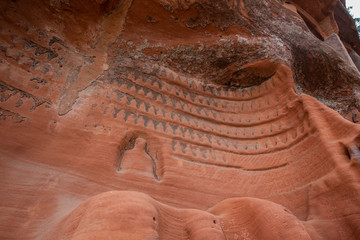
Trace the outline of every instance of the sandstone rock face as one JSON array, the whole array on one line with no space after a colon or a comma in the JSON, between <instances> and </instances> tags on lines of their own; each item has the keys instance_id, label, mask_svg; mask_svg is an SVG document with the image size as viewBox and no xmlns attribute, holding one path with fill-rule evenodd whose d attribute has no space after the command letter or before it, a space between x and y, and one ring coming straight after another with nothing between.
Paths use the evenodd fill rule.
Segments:
<instances>
[{"instance_id":1,"label":"sandstone rock face","mask_svg":"<svg viewBox=\"0 0 360 240\"><path fill-rule=\"evenodd\" d=\"M243 238L262 239L290 239L295 237L299 239L311 239L302 223L291 214L287 209L269 201L249 198L234 198L223 201L207 211L203 211L192 209L177 209L160 203L146 195L133 192L117 192L111 191L91 198L82 204L68 216L50 233L43 239L110 239L114 238L131 239L235 239ZM268 221L275 216L276 221Z\"/></svg>"},{"instance_id":2,"label":"sandstone rock face","mask_svg":"<svg viewBox=\"0 0 360 240\"><path fill-rule=\"evenodd\" d=\"M358 70L359 39L353 31L342 1L314 1L315 8L305 1L248 0L192 0L188 1L156 0L96 0L62 0L32 1L0 1L0 122L1 206L0 235L4 239L357 239L360 234L360 150L359 103L360 89L360 74Z\"/></svg>"}]
</instances>

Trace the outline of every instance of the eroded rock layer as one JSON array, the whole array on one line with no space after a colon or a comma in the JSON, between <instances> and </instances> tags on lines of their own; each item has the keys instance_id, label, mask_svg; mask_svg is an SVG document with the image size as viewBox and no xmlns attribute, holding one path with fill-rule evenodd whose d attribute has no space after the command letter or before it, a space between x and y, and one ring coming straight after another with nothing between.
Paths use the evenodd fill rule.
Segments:
<instances>
[{"instance_id":1,"label":"eroded rock layer","mask_svg":"<svg viewBox=\"0 0 360 240\"><path fill-rule=\"evenodd\" d=\"M272 0L260 1L174 1L167 0L131 1L19 1L0 1L0 124L1 204L0 235L5 239L229 239L356 239L360 234L359 212L360 208L359 128L359 74L356 63L359 51L358 42L347 25L337 24L336 20L343 3L335 1L320 1L317 10L312 9L303 1L285 2Z\"/></svg>"},{"instance_id":2,"label":"eroded rock layer","mask_svg":"<svg viewBox=\"0 0 360 240\"><path fill-rule=\"evenodd\" d=\"M134 192L121 192L111 191L91 198L82 204L66 218L50 233L43 239L101 239L105 238L140 239L222 239L250 238L263 239L267 238L278 239L289 239L295 236L299 239L310 239L302 223L298 220L286 209L274 203L259 199L245 198L234 198L223 201L207 211L203 211L192 209L176 209L158 202L146 195ZM267 221L275 216L277 221ZM266 231L267 227L274 231Z\"/></svg>"}]
</instances>

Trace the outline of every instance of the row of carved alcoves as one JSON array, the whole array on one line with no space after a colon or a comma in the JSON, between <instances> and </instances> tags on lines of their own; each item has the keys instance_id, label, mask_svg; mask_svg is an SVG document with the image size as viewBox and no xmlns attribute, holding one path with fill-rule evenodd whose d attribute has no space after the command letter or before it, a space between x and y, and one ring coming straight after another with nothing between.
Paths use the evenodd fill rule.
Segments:
<instances>
[{"instance_id":1,"label":"row of carved alcoves","mask_svg":"<svg viewBox=\"0 0 360 240\"><path fill-rule=\"evenodd\" d=\"M121 74L110 80L114 94L110 100L114 108L114 119L120 123L140 131L151 133L153 137L166 138L171 144L172 156L186 161L234 168L245 169L253 171L277 168L289 164L288 159L282 159L263 161L261 165L254 166L254 157L261 155L262 160L271 159L271 154L294 147L305 139L316 130L310 124L308 112L304 109L302 99L293 91L293 79L281 71L268 80L259 85L248 88L238 89L230 87L220 87L204 84L194 79L182 78L167 69L163 69L158 76L139 73ZM147 151L155 166L157 157L151 156L159 151L151 150L151 146L147 146Z\"/></svg>"}]
</instances>

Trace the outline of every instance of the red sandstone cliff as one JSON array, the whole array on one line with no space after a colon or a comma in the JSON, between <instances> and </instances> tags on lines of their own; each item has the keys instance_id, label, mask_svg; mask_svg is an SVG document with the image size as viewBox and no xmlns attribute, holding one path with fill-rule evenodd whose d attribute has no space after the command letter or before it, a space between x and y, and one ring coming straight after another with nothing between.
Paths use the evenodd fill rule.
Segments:
<instances>
[{"instance_id":1,"label":"red sandstone cliff","mask_svg":"<svg viewBox=\"0 0 360 240\"><path fill-rule=\"evenodd\" d=\"M1 239L311 239L357 239L360 234L360 175L359 126L360 42L352 20L341 1L327 1L227 0L168 0L78 1L62 0L34 1L0 1L0 179Z\"/></svg>"}]
</instances>

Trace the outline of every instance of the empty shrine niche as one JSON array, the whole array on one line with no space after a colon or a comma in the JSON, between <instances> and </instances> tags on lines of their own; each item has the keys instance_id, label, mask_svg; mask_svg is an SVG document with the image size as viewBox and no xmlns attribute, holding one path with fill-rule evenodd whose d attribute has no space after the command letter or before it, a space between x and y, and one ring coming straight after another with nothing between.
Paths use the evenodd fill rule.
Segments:
<instances>
[{"instance_id":1,"label":"empty shrine niche","mask_svg":"<svg viewBox=\"0 0 360 240\"><path fill-rule=\"evenodd\" d=\"M163 164L159 161L158 150L151 147L151 145L146 138L135 136L125 137L120 145L120 155L117 166L117 171L121 174L132 174L151 177L160 182L162 178L162 174L159 168Z\"/></svg>"}]
</instances>

